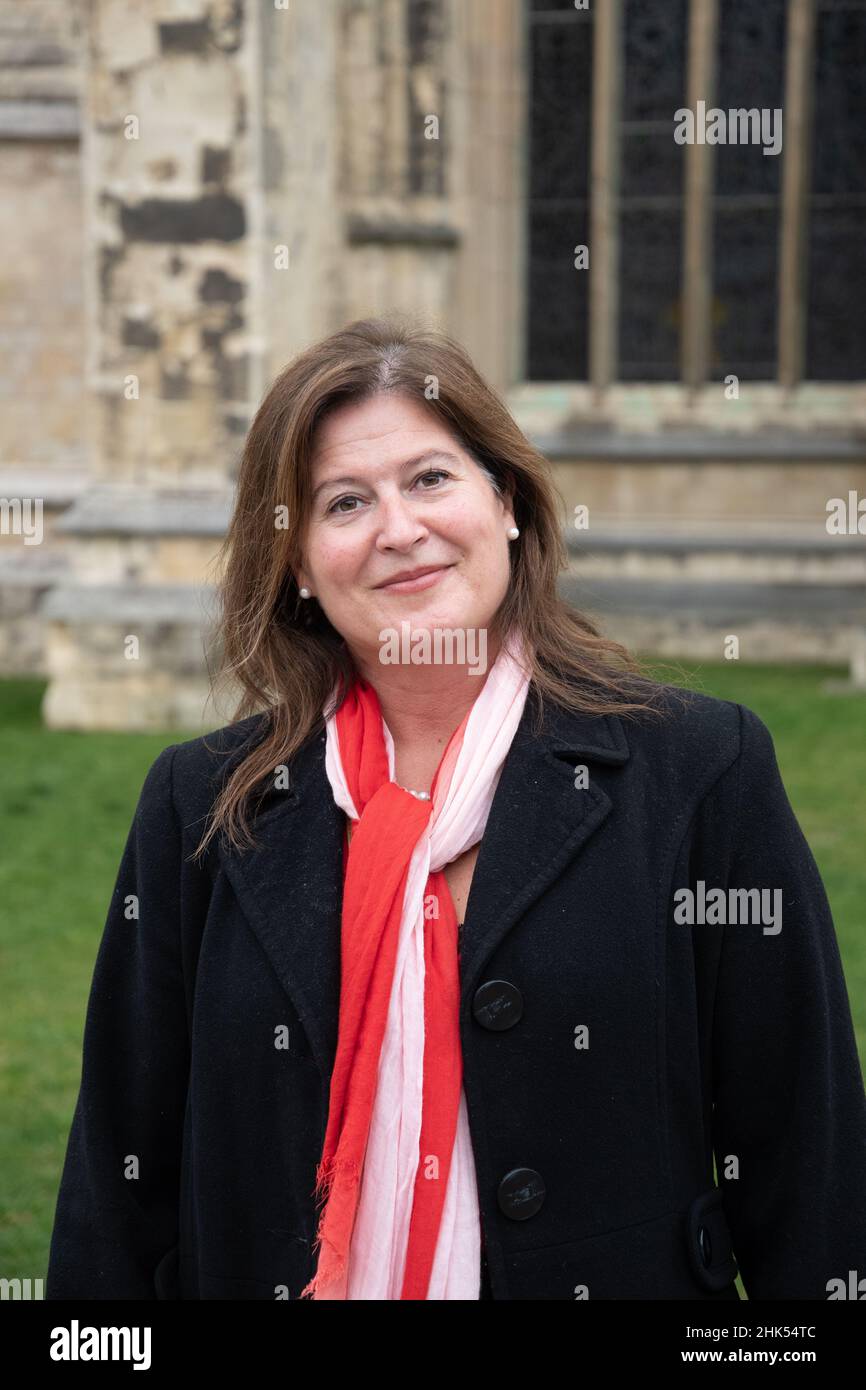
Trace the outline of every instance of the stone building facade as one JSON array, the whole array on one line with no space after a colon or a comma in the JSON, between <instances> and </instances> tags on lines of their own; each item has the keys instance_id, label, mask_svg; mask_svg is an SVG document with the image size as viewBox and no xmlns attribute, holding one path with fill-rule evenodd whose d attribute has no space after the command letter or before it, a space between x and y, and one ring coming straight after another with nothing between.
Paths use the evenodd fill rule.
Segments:
<instances>
[{"instance_id":1,"label":"stone building facade","mask_svg":"<svg viewBox=\"0 0 866 1390\"><path fill-rule=\"evenodd\" d=\"M0 425L0 654L5 672L46 676L45 721L53 727L195 729L230 719L232 702L207 707L214 554L224 534L244 432L270 380L298 349L351 319L395 308L421 311L460 339L555 468L573 560L566 590L630 645L672 656L721 657L727 636L741 634L743 659L842 661L863 673L866 531L832 537L825 526L828 498L866 497L866 345L856 332L866 270L855 236L866 206L862 80L850 55L866 51L864 7L812 0L739 0L747 33L732 32L728 0L311 0L0 0L0 163L6 188L0 331L4 408ZM788 138L777 156L672 140L673 110L747 93L760 108L784 110ZM828 121L851 128L846 167L834 171L821 143Z\"/></svg>"}]
</instances>

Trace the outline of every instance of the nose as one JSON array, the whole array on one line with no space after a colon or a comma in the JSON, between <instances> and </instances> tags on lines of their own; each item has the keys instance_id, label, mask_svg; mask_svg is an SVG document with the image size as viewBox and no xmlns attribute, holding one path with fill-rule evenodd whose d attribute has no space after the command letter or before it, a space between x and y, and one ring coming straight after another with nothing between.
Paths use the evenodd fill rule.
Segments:
<instances>
[{"instance_id":1,"label":"nose","mask_svg":"<svg viewBox=\"0 0 866 1390\"><path fill-rule=\"evenodd\" d=\"M377 525L376 547L381 550L395 549L400 550L409 549L416 541L428 535L426 526L412 503L403 497L399 489L395 489L393 493L382 496L377 511Z\"/></svg>"}]
</instances>

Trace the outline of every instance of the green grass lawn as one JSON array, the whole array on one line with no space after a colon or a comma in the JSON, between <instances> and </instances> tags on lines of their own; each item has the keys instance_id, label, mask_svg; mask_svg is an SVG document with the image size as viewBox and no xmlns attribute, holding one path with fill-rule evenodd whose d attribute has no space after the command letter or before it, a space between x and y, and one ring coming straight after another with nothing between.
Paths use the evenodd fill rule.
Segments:
<instances>
[{"instance_id":1,"label":"green grass lawn","mask_svg":"<svg viewBox=\"0 0 866 1390\"><path fill-rule=\"evenodd\" d=\"M781 774L793 808L818 864L832 909L849 992L861 1065L866 1066L866 809L866 694L830 695L821 690L828 678L843 679L848 672L823 668L745 666L735 661L675 668L682 677L675 682L748 706L764 721L772 734ZM671 666L653 668L666 679L672 679Z\"/></svg>"},{"instance_id":2,"label":"green grass lawn","mask_svg":"<svg viewBox=\"0 0 866 1390\"><path fill-rule=\"evenodd\" d=\"M0 802L0 901L3 905L0 960L3 982L3 1023L0 1038L0 1173L0 1275L43 1278L60 1170L80 1076L82 1029L92 970L125 840L146 771L164 746L194 736L191 731L167 730L163 734L80 733L45 730L41 722L42 681L0 681L0 756L3 774ZM845 968L861 1059L866 1067L866 936L862 912L866 894L866 795L866 696L827 696L820 692L826 669L760 668L733 662L680 669L677 681L750 706L770 727L789 796L821 870L832 906ZM671 666L664 667L664 678L673 679Z\"/></svg>"}]
</instances>

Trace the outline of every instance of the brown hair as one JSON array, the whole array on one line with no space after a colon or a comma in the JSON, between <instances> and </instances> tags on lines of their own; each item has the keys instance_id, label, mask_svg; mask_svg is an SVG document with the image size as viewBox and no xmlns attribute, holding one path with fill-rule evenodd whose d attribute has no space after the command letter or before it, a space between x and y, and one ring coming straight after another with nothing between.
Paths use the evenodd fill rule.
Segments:
<instances>
[{"instance_id":1,"label":"brown hair","mask_svg":"<svg viewBox=\"0 0 866 1390\"><path fill-rule=\"evenodd\" d=\"M464 349L446 334L399 314L356 321L307 348L281 371L263 398L245 441L233 514L217 560L226 567L218 585L220 673L232 674L243 690L234 721L267 710L266 734L233 771L211 809L211 823L196 852L197 857L220 826L233 846L252 845L248 817L250 794L266 784L324 724L323 708L337 686L344 692L355 671L349 650L315 599L301 600L293 572L302 565L302 546L311 500L311 465L315 430L331 408L386 392L425 402L487 475L499 494L510 494L520 540L510 547L512 582L494 623L501 641L515 625L525 634L534 657L531 678L538 696L536 728L540 730L544 698L576 711L633 715L639 711L658 713L657 696L664 687L650 677L624 646L602 635L593 622L558 596L556 579L568 560L563 537L564 506L554 486L550 464L526 439L500 397L480 375Z\"/></svg>"}]
</instances>

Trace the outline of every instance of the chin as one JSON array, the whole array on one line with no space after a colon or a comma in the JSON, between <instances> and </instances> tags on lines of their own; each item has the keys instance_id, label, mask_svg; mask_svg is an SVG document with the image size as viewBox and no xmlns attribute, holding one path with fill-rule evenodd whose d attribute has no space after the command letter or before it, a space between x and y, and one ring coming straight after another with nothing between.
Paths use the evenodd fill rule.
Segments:
<instances>
[{"instance_id":1,"label":"chin","mask_svg":"<svg viewBox=\"0 0 866 1390\"><path fill-rule=\"evenodd\" d=\"M417 608L413 610L408 610L400 614L398 621L409 622L412 631L433 631L439 629L469 629L475 625L471 616L463 614L444 613L440 610L433 612Z\"/></svg>"}]
</instances>

